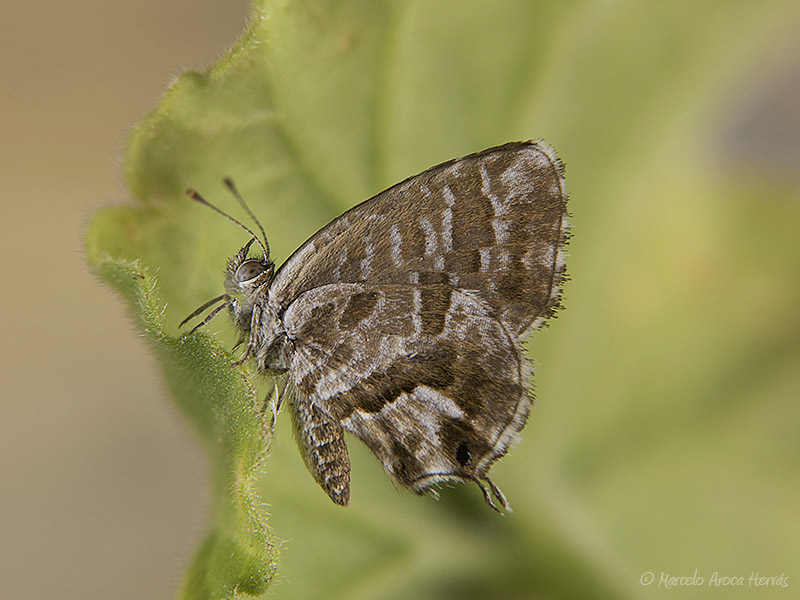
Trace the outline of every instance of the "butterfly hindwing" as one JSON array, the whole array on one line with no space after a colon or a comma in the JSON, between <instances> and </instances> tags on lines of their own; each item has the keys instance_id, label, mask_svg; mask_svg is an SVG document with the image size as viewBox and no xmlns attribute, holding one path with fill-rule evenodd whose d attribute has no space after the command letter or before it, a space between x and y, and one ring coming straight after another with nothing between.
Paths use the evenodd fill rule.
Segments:
<instances>
[{"instance_id":1,"label":"butterfly hindwing","mask_svg":"<svg viewBox=\"0 0 800 600\"><path fill-rule=\"evenodd\" d=\"M525 367L520 347L486 303L472 294L440 284L418 285L328 284L300 295L283 316L292 356L289 374L298 393L368 445L395 481L420 494L439 480L454 478L473 481L483 479L491 463L504 454L515 434L523 427L530 405L525 382Z\"/></svg>"}]
</instances>

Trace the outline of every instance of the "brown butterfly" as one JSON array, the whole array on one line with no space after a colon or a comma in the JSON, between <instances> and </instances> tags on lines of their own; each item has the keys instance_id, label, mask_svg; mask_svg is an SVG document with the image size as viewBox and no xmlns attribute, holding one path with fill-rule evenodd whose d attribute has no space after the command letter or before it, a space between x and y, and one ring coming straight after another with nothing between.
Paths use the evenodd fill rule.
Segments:
<instances>
[{"instance_id":1,"label":"brown butterfly","mask_svg":"<svg viewBox=\"0 0 800 600\"><path fill-rule=\"evenodd\" d=\"M336 504L350 503L350 462L343 431L349 431L368 446L396 482L420 495L446 479L477 483L490 507L499 511L491 496L510 511L506 498L487 475L492 464L504 455L525 424L532 401L529 384L530 369L521 345L526 335L543 324L559 308L568 226L563 167L549 146L539 141L510 143L435 166L384 191L344 213L312 236L275 272L264 232L229 180L225 182L262 231L263 242L245 226L207 202L192 189L188 195L233 220L253 237L229 262L225 279L227 293L203 305L186 320L222 301L192 332L227 307L248 348L242 361L253 358L260 369L284 382L274 410L288 397L298 444L310 473ZM249 257L253 242L261 247L261 256Z\"/></svg>"}]
</instances>

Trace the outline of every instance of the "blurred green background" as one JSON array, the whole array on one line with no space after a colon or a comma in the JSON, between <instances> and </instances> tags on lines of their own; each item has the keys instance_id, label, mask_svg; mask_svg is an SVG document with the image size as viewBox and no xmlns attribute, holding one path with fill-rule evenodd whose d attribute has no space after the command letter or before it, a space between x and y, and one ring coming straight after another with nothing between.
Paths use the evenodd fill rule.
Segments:
<instances>
[{"instance_id":1,"label":"blurred green background","mask_svg":"<svg viewBox=\"0 0 800 600\"><path fill-rule=\"evenodd\" d=\"M222 175L233 175L262 218L279 261L337 212L436 162L512 139L545 137L565 160L574 230L563 314L528 344L537 365L537 404L521 442L493 472L516 510L504 520L486 510L475 488L444 489L439 502L395 490L373 458L352 442L354 504L345 511L332 505L304 469L283 414L261 488L276 539L282 540L277 598L527 598L546 597L791 598L800 584L800 69L800 6L795 2L544 3L416 2L379 3L331 2L276 3L261 106L223 86L209 105L170 105L170 117L202 125L191 131L196 146L143 150L130 181L153 215L179 216L185 238L220 233L157 267L172 321L219 290L225 258L242 240L237 230L178 202L178 192L189 183L220 200ZM201 68L235 41L249 12L245 3L11 3L0 7L2 221L2 418L0 424L0 585L8 598L172 597L203 530L207 507L204 460L194 436L162 390L157 369L119 300L89 276L82 253L82 231L93 209L130 199L118 161L127 129L153 106L165 83L185 66ZM277 179L298 180L280 160L288 147L303 174L295 202L288 184L274 198L257 194ZM251 133L258 113L285 136L279 145ZM747 579L757 570L762 577L787 575L788 586L752 587ZM703 583L658 589L662 575L695 575ZM712 587L713 574L745 578L743 586ZM229 111L238 105L248 117L240 123Z\"/></svg>"}]
</instances>

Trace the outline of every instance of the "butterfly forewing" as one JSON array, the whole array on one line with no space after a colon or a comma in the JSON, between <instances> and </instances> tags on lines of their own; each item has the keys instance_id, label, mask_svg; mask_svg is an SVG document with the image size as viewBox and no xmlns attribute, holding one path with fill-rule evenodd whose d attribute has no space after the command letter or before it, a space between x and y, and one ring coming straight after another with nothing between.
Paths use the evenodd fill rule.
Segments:
<instances>
[{"instance_id":1,"label":"butterfly forewing","mask_svg":"<svg viewBox=\"0 0 800 600\"><path fill-rule=\"evenodd\" d=\"M271 298L284 309L302 293L325 284L363 282L390 284L445 284L457 289L473 290L491 306L513 334L523 335L537 319L549 317L558 303L558 285L562 268L559 255L566 234L566 196L564 192L562 167L549 147L533 142L508 144L439 165L392 187L343 214L313 236L289 258L277 274L270 291Z\"/></svg>"}]
</instances>

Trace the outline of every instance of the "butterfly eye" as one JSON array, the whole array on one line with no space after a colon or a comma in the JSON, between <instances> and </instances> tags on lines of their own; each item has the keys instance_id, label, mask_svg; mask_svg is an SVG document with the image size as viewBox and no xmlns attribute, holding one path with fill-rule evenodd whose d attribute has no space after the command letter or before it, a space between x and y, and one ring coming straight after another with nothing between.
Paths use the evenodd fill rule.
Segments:
<instances>
[{"instance_id":1,"label":"butterfly eye","mask_svg":"<svg viewBox=\"0 0 800 600\"><path fill-rule=\"evenodd\" d=\"M238 283L245 283L257 277L264 272L265 269L263 264L257 260L247 260L238 267L235 273L235 278Z\"/></svg>"}]
</instances>

